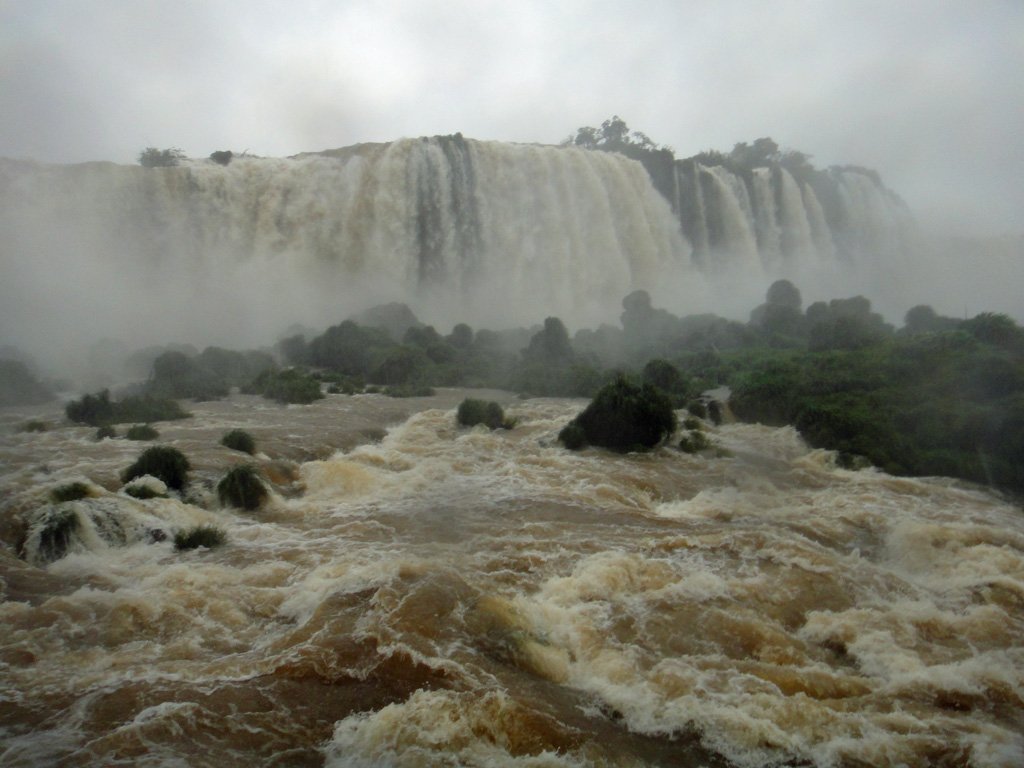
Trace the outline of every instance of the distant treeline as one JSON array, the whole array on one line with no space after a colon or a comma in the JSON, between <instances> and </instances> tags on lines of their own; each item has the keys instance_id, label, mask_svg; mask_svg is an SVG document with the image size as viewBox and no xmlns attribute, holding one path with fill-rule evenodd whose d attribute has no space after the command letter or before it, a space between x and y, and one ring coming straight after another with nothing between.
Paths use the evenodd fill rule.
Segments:
<instances>
[{"instance_id":1,"label":"distant treeline","mask_svg":"<svg viewBox=\"0 0 1024 768\"><path fill-rule=\"evenodd\" d=\"M793 424L812 446L837 450L841 464L853 467L871 463L893 474L954 476L1020 494L1024 492L1024 331L1007 315L985 313L966 321L942 316L925 304L909 310L899 331L885 321L862 295L802 306L800 291L790 282L779 280L744 324L709 314L680 317L652 306L648 293L639 290L624 298L620 325L578 330L572 337L559 317L550 317L534 329L476 330L461 322L445 335L417 320L405 305L389 305L318 332L308 331L283 338L272 351L244 352L212 348L191 356L177 348L156 355L149 379L132 390L127 405L138 406L138 398L203 399L222 397L233 387L284 402L308 403L327 394L382 392L396 396L428 394L437 386L506 389L527 396L592 397L604 385L622 378L659 388L680 409L708 389L724 384L732 388L731 408L738 418L773 425ZM82 418L84 400L68 405L69 418L105 424L113 411L109 394L87 400L94 418ZM128 408L125 419L140 420L138 412Z\"/></svg>"}]
</instances>

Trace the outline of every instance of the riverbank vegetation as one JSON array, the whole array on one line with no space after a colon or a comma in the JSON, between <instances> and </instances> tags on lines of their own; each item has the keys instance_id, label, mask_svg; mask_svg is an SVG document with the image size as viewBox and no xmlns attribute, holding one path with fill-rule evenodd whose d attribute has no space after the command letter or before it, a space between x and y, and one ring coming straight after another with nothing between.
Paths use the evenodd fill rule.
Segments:
<instances>
[{"instance_id":1,"label":"riverbank vegetation","mask_svg":"<svg viewBox=\"0 0 1024 768\"><path fill-rule=\"evenodd\" d=\"M926 304L909 309L899 329L873 310L870 299L858 295L803 305L800 290L787 280L773 283L746 323L709 314L678 316L653 305L647 292L636 291L623 298L619 325L570 331L558 317L551 316L532 328L476 329L460 322L446 335L419 321L404 304L385 305L318 332L298 327L270 349L237 351L209 347L200 354L183 345L134 353L135 364L148 359L148 379L116 399L106 390L67 403L67 418L112 432L110 425L186 418L176 399L222 397L234 387L284 403L305 404L321 398L376 393L405 397L431 393L433 387L487 388L517 392L520 396L607 397L614 391L626 403L626 386L646 393L639 398L649 404L664 396L671 410L688 409L692 417L721 422L722 404L700 394L723 385L731 388L730 410L739 420L796 427L811 446L835 450L840 465L853 468L870 464L897 475L945 475L1024 495L1024 331L1007 315L985 313L963 320L942 316ZM559 437L565 446L603 445L618 451L657 444L667 435L661 426L653 443L632 433L610 413L577 421ZM506 426L484 403L468 403L457 416L458 422ZM681 436L682 450L701 451L707 438L690 434Z\"/></svg>"}]
</instances>

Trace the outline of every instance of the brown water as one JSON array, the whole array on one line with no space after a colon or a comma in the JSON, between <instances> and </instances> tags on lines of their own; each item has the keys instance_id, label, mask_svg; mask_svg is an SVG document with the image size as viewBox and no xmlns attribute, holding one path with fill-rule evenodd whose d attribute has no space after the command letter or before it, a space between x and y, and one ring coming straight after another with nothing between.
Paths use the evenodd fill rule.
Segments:
<instances>
[{"instance_id":1,"label":"brown water","mask_svg":"<svg viewBox=\"0 0 1024 768\"><path fill-rule=\"evenodd\" d=\"M377 396L335 397L308 407L281 407L248 396L192 406L194 419L160 426L161 441L181 447L195 466L189 504L176 500L134 501L119 493L118 474L142 448L126 440L92 442L93 430L61 424L59 407L0 411L1 533L9 545L26 535L52 487L80 478L94 484L98 498L71 505L84 520L101 513L121 521L123 547L88 529L68 557L38 566L0 550L0 764L7 766L851 766L1022 766L1024 753L1024 514L989 493L940 479L916 480L836 469L828 452L807 450L793 430L737 424L708 429L713 441L732 456L690 456L665 447L646 456L564 451L554 437L583 401L499 399L521 422L512 432L456 428L453 409L466 393L448 390L437 397L402 402ZM258 461L276 489L269 505L252 515L218 508L212 487L228 466L247 459L216 444L234 426L249 429L263 452ZM153 543L137 531L176 529L211 522L228 532L224 548L177 553L169 541ZM31 417L51 422L46 433L17 433L15 427Z\"/></svg>"}]
</instances>

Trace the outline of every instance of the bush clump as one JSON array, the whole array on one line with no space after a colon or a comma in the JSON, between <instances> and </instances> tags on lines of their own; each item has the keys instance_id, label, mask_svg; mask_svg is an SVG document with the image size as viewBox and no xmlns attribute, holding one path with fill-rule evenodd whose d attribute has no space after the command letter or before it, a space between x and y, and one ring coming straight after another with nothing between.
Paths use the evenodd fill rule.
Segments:
<instances>
[{"instance_id":1,"label":"bush clump","mask_svg":"<svg viewBox=\"0 0 1024 768\"><path fill-rule=\"evenodd\" d=\"M94 438L97 442L107 438L116 438L117 434L116 429L110 425L103 425L98 428Z\"/></svg>"},{"instance_id":2,"label":"bush clump","mask_svg":"<svg viewBox=\"0 0 1024 768\"><path fill-rule=\"evenodd\" d=\"M164 482L167 487L177 490L182 490L187 482L187 474L191 467L187 458L176 448L169 446L153 446L145 450L132 465L122 473L122 482L127 483L135 479L146 475L150 475Z\"/></svg>"},{"instance_id":3,"label":"bush clump","mask_svg":"<svg viewBox=\"0 0 1024 768\"><path fill-rule=\"evenodd\" d=\"M223 530L214 526L202 525L175 533L173 541L176 550L181 551L195 549L200 547L213 548L223 545L226 541L226 535Z\"/></svg>"},{"instance_id":4,"label":"bush clump","mask_svg":"<svg viewBox=\"0 0 1024 768\"><path fill-rule=\"evenodd\" d=\"M506 417L500 405L493 401L487 402L478 399L466 398L459 406L457 412L457 420L460 425L467 426L474 426L478 424L484 424L493 430L499 428L511 429L517 421L513 418Z\"/></svg>"},{"instance_id":5,"label":"bush clump","mask_svg":"<svg viewBox=\"0 0 1024 768\"><path fill-rule=\"evenodd\" d=\"M143 441L155 440L159 437L159 433L155 428L148 424L134 425L129 428L126 433L126 438L130 440Z\"/></svg>"},{"instance_id":6,"label":"bush clump","mask_svg":"<svg viewBox=\"0 0 1024 768\"><path fill-rule=\"evenodd\" d=\"M138 161L140 165L146 168L171 167L177 166L182 159L186 158L184 152L180 149L175 147L171 148L160 149L153 147L148 147L139 152Z\"/></svg>"},{"instance_id":7,"label":"bush clump","mask_svg":"<svg viewBox=\"0 0 1024 768\"><path fill-rule=\"evenodd\" d=\"M70 421L97 427L129 422L146 423L187 418L191 415L182 409L175 400L146 396L129 396L120 401L112 401L109 390L104 390L95 394L86 394L80 400L68 402L64 412Z\"/></svg>"},{"instance_id":8,"label":"bush clump","mask_svg":"<svg viewBox=\"0 0 1024 768\"><path fill-rule=\"evenodd\" d=\"M581 450L587 445L586 435L583 429L576 422L572 422L560 431L558 438L565 446L568 450Z\"/></svg>"},{"instance_id":9,"label":"bush clump","mask_svg":"<svg viewBox=\"0 0 1024 768\"><path fill-rule=\"evenodd\" d=\"M590 403L560 434L559 438L564 442L572 434L565 431L574 425L582 429L587 443L623 453L646 450L654 447L675 431L677 422L671 401L662 391L649 383L638 386L621 375L601 388Z\"/></svg>"},{"instance_id":10,"label":"bush clump","mask_svg":"<svg viewBox=\"0 0 1024 768\"><path fill-rule=\"evenodd\" d=\"M217 399L227 396L231 390L216 372L205 366L200 358L191 357L178 350L170 350L159 355L153 362L150 379L146 383L146 393L152 397L175 398L188 398L198 402Z\"/></svg>"},{"instance_id":11,"label":"bush clump","mask_svg":"<svg viewBox=\"0 0 1024 768\"><path fill-rule=\"evenodd\" d=\"M57 487L51 491L50 496L53 503L60 503L79 500L91 496L89 486L81 482L73 482L68 484Z\"/></svg>"},{"instance_id":12,"label":"bush clump","mask_svg":"<svg viewBox=\"0 0 1024 768\"><path fill-rule=\"evenodd\" d=\"M46 432L48 428L45 422L38 420L31 420L18 427L16 431L22 433L37 433Z\"/></svg>"},{"instance_id":13,"label":"bush clump","mask_svg":"<svg viewBox=\"0 0 1024 768\"><path fill-rule=\"evenodd\" d=\"M40 561L44 563L52 562L62 558L67 554L75 537L81 529L81 523L77 514L71 509L61 509L48 513L40 531L36 557Z\"/></svg>"},{"instance_id":14,"label":"bush clump","mask_svg":"<svg viewBox=\"0 0 1024 768\"><path fill-rule=\"evenodd\" d=\"M686 453L693 454L711 447L711 442L705 434L698 430L691 430L681 438L679 445L679 449Z\"/></svg>"},{"instance_id":15,"label":"bush clump","mask_svg":"<svg viewBox=\"0 0 1024 768\"><path fill-rule=\"evenodd\" d=\"M247 394L258 394L281 403L290 404L308 404L323 398L320 382L297 369L291 368L283 370L265 370L261 373L249 384L241 390Z\"/></svg>"},{"instance_id":16,"label":"bush clump","mask_svg":"<svg viewBox=\"0 0 1024 768\"><path fill-rule=\"evenodd\" d=\"M137 484L126 487L124 491L126 494L138 500L148 500L156 498L168 498L167 493L162 493L150 486L145 484Z\"/></svg>"},{"instance_id":17,"label":"bush clump","mask_svg":"<svg viewBox=\"0 0 1024 768\"><path fill-rule=\"evenodd\" d=\"M222 505L236 507L249 511L255 510L269 497L269 493L259 476L257 469L251 465L241 465L231 469L218 484L217 491L219 500Z\"/></svg>"},{"instance_id":18,"label":"bush clump","mask_svg":"<svg viewBox=\"0 0 1024 768\"><path fill-rule=\"evenodd\" d=\"M26 364L18 360L0 359L0 407L43 404L50 401L55 397L49 388L38 381L30 371Z\"/></svg>"},{"instance_id":19,"label":"bush clump","mask_svg":"<svg viewBox=\"0 0 1024 768\"><path fill-rule=\"evenodd\" d=\"M254 438L247 432L241 429L235 429L226 433L221 440L221 445L233 450L239 451L251 455L255 455L256 445Z\"/></svg>"}]
</instances>

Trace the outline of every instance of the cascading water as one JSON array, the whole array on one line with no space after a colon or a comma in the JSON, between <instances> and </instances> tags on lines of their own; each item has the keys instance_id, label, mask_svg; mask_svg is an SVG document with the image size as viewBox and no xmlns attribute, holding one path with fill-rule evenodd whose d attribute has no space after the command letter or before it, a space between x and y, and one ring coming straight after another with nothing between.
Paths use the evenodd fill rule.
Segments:
<instances>
[{"instance_id":1,"label":"cascading water","mask_svg":"<svg viewBox=\"0 0 1024 768\"><path fill-rule=\"evenodd\" d=\"M0 261L6 276L0 302L7 326L37 305L59 306L111 321L91 333L113 335L134 313L123 297L134 296L164 318L179 316L183 300L193 321L178 336L197 336L197 327L222 325L237 339L241 330L255 328L261 339L297 320L320 325L338 322L339 307L399 300L434 309L438 320L490 326L532 322L554 313L572 325L590 325L617 316L622 297L641 287L670 308L701 295L702 274L760 284L822 262L885 264L908 250L908 216L896 199L864 172L834 171L810 184L779 167L755 168L743 173L683 160L666 167L670 200L658 193L642 165L612 152L468 140L456 135L357 146L287 159L235 158L227 167L208 160L155 169L96 163L62 167L0 160ZM63 337L67 331L39 311L33 327L40 337ZM230 311L212 322L206 305Z\"/></svg>"},{"instance_id":2,"label":"cascading water","mask_svg":"<svg viewBox=\"0 0 1024 768\"><path fill-rule=\"evenodd\" d=\"M690 272L689 248L665 200L652 188L642 166L618 155L552 147L470 141L456 136L406 140L284 160L239 158L226 167L205 160L160 170L95 164L67 167L8 164L1 182L4 204L0 214L6 230L18 230L18 242L1 245L6 262L25 257L25 249L42 254L72 247L99 262L123 253L121 266L174 265L184 271L215 272L230 264L272 272L283 285L295 281L349 296L372 287L376 294L393 298L436 296L475 322L529 322L554 310L581 321L604 315L634 288L655 289L667 279L681 280Z\"/></svg>"},{"instance_id":3,"label":"cascading water","mask_svg":"<svg viewBox=\"0 0 1024 768\"><path fill-rule=\"evenodd\" d=\"M779 224L778 204L772 182L772 173L770 168L754 168L751 173L751 197L755 220L754 224L763 265L767 270L780 271L784 262L784 255L782 249L782 239Z\"/></svg>"},{"instance_id":4,"label":"cascading water","mask_svg":"<svg viewBox=\"0 0 1024 768\"><path fill-rule=\"evenodd\" d=\"M780 167L773 171L773 181L777 186L780 239L782 250L786 257L788 267L796 269L811 262L816 258L815 245L812 238L811 229L800 188L789 172Z\"/></svg>"},{"instance_id":5,"label":"cascading water","mask_svg":"<svg viewBox=\"0 0 1024 768\"><path fill-rule=\"evenodd\" d=\"M705 262L706 269L719 272L760 270L760 262L756 240L751 229L751 206L745 189L735 176L719 166L707 168L698 166L703 199L711 202L704 207L708 229L712 234L707 245L710 253Z\"/></svg>"},{"instance_id":6,"label":"cascading water","mask_svg":"<svg viewBox=\"0 0 1024 768\"><path fill-rule=\"evenodd\" d=\"M331 395L313 405L285 407L242 395L190 406L193 418L161 425L161 439L178 447L194 465L185 495L139 500L125 493L118 476L140 450L131 440L92 440L92 427L61 425L57 405L0 411L0 731L0 764L10 768L110 766L243 768L266 766L493 768L668 766L855 768L861 766L1016 768L1024 760L1024 521L1015 506L981 489L937 478L895 478L877 470L842 471L830 452L810 450L794 430L740 424L702 425L714 448L694 456L667 445L645 454L567 451L555 437L584 403L554 398L517 401L507 394L442 390L432 398L399 401L379 395ZM241 457L218 442L227 428L245 428L258 441L255 462L276 490L254 513L222 507L209 490ZM511 431L458 427L454 407L465 395L496 397L519 422ZM227 534L223 547L176 551L171 536L197 525L215 525ZM88 485L89 497L53 505L50 491L73 480ZM53 426L44 433L16 430L30 415ZM18 528L27 560L14 553Z\"/></svg>"}]
</instances>

